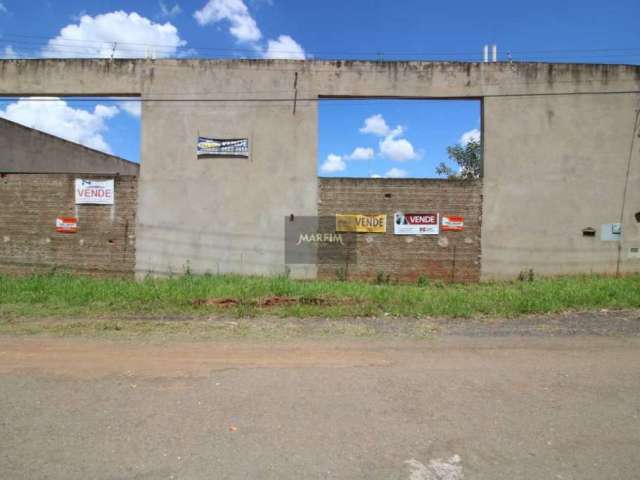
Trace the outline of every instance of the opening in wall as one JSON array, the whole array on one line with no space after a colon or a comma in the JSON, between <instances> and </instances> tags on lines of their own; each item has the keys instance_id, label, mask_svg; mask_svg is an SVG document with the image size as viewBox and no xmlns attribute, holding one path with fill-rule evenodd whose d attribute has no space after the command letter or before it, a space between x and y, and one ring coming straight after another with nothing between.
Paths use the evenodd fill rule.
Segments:
<instances>
[{"instance_id":1,"label":"opening in wall","mask_svg":"<svg viewBox=\"0 0 640 480\"><path fill-rule=\"evenodd\" d=\"M482 175L482 152L481 99L436 99L322 98L319 103L318 175L328 177L417 178L476 178Z\"/></svg>"},{"instance_id":2,"label":"opening in wall","mask_svg":"<svg viewBox=\"0 0 640 480\"><path fill-rule=\"evenodd\" d=\"M16 169L24 173L38 173L29 169L61 172L68 168L71 172L82 168L82 150L71 146L69 142L115 157L113 161L120 160L140 164L140 140L141 106L139 98L122 97L114 98L79 97L0 97L0 140L4 147L0 162L0 171L10 171ZM88 171L94 171L100 163L87 157L86 162L92 164ZM47 152L46 158L42 155L36 155L36 151ZM29 144L20 146L21 141Z\"/></svg>"}]
</instances>

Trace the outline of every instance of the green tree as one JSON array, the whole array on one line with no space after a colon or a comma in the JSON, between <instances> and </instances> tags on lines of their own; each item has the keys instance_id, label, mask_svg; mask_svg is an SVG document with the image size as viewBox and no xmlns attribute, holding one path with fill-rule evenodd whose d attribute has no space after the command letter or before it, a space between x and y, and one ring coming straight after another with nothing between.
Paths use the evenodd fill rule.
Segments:
<instances>
[{"instance_id":1,"label":"green tree","mask_svg":"<svg viewBox=\"0 0 640 480\"><path fill-rule=\"evenodd\" d=\"M456 171L442 162L436 167L436 173L442 176L446 176L451 179L475 179L480 177L481 161L481 153L482 151L480 142L475 140L471 140L466 145L458 144L447 147L447 152L449 159L456 162L460 169Z\"/></svg>"}]
</instances>

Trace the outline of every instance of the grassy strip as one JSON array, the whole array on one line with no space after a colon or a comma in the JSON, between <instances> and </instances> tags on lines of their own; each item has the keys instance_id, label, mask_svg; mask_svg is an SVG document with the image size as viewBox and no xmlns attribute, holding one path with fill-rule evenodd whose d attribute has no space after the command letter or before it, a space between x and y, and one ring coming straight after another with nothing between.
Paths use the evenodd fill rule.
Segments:
<instances>
[{"instance_id":1,"label":"grassy strip","mask_svg":"<svg viewBox=\"0 0 640 480\"><path fill-rule=\"evenodd\" d=\"M569 310L640 308L640 275L618 278L594 276L570 277L519 282L502 282L467 285L432 283L423 286L403 285L377 285L359 282L319 281L295 281L284 277L188 276L166 279L148 279L140 282L118 279L100 279L62 275L15 277L0 276L0 322L15 318L58 317L151 316L155 317L182 316L203 317L220 314L238 317L263 316L337 318L351 316L372 316L385 314L409 317L437 316L468 317L479 315L507 317L530 313L542 313ZM299 298L299 303L260 308L260 300L272 296ZM227 307L194 304L194 299L229 298L239 301L238 305ZM322 298L323 303L313 303Z\"/></svg>"}]
</instances>

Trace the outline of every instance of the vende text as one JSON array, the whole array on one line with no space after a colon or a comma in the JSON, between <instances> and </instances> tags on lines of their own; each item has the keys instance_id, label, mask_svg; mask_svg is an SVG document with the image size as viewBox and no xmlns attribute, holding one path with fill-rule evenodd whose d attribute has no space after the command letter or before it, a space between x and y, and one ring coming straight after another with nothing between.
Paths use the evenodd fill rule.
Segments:
<instances>
[{"instance_id":1,"label":"vende text","mask_svg":"<svg viewBox=\"0 0 640 480\"><path fill-rule=\"evenodd\" d=\"M82 189L78 189L77 193L80 198L94 198L107 199L111 199L113 194L112 190L99 188L86 188Z\"/></svg>"}]
</instances>

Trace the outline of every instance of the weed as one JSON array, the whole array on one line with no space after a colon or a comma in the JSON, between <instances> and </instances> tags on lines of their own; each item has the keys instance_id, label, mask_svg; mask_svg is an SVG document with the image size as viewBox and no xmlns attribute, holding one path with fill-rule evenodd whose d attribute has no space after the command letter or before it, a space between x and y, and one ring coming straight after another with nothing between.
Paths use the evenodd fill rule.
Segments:
<instances>
[{"instance_id":1,"label":"weed","mask_svg":"<svg viewBox=\"0 0 640 480\"><path fill-rule=\"evenodd\" d=\"M375 284L380 285L386 285L390 283L390 275L388 274L385 275L384 271L378 271L376 275Z\"/></svg>"},{"instance_id":2,"label":"weed","mask_svg":"<svg viewBox=\"0 0 640 480\"><path fill-rule=\"evenodd\" d=\"M519 281L525 281L532 282L534 279L534 270L531 268L527 270L523 270L519 273L518 278Z\"/></svg>"}]
</instances>

